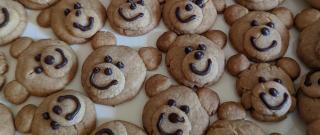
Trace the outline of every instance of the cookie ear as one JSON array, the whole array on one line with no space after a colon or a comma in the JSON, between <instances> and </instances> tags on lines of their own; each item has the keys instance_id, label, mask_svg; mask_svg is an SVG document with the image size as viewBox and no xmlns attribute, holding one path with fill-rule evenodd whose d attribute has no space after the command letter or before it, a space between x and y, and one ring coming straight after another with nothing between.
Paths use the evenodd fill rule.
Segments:
<instances>
[{"instance_id":1,"label":"cookie ear","mask_svg":"<svg viewBox=\"0 0 320 135\"><path fill-rule=\"evenodd\" d=\"M223 13L226 7L226 3L225 0L212 0L213 4L214 4L216 9L218 12L219 13Z\"/></svg>"},{"instance_id":2,"label":"cookie ear","mask_svg":"<svg viewBox=\"0 0 320 135\"><path fill-rule=\"evenodd\" d=\"M38 24L42 27L46 27L44 28L50 27L50 23L51 21L50 16L51 12L51 8L48 8L44 10L40 12L40 13L37 18L37 20Z\"/></svg>"},{"instance_id":3,"label":"cookie ear","mask_svg":"<svg viewBox=\"0 0 320 135\"><path fill-rule=\"evenodd\" d=\"M167 90L172 84L170 79L169 78L165 76L160 74L157 74L150 77L150 78L146 80L145 85L145 91L147 96L152 97L162 92Z\"/></svg>"},{"instance_id":4,"label":"cookie ear","mask_svg":"<svg viewBox=\"0 0 320 135\"><path fill-rule=\"evenodd\" d=\"M301 70L299 64L293 59L288 57L284 57L284 58L279 59L276 64L279 67L286 73L290 76L292 80L293 80L297 79L300 75Z\"/></svg>"},{"instance_id":5,"label":"cookie ear","mask_svg":"<svg viewBox=\"0 0 320 135\"><path fill-rule=\"evenodd\" d=\"M202 88L198 90L197 89L197 94L199 98L200 102L202 106L207 112L209 116L211 116L215 114L216 113L220 103L220 99L217 93L212 90L208 88Z\"/></svg>"},{"instance_id":6,"label":"cookie ear","mask_svg":"<svg viewBox=\"0 0 320 135\"><path fill-rule=\"evenodd\" d=\"M249 12L250 11L246 8L240 5L236 4L234 5L232 5L226 8L224 14L225 21L231 26L231 25L239 19L248 14Z\"/></svg>"},{"instance_id":7,"label":"cookie ear","mask_svg":"<svg viewBox=\"0 0 320 135\"><path fill-rule=\"evenodd\" d=\"M230 101L231 102L226 102L220 105L219 109L218 110L218 116L220 120L238 120L245 119L246 117L246 112L242 105L241 104L236 102Z\"/></svg>"},{"instance_id":8,"label":"cookie ear","mask_svg":"<svg viewBox=\"0 0 320 135\"><path fill-rule=\"evenodd\" d=\"M31 44L34 41L31 38L27 37L21 37L15 40L15 41L11 43L10 53L14 58L18 58L22 52L28 48Z\"/></svg>"},{"instance_id":9,"label":"cookie ear","mask_svg":"<svg viewBox=\"0 0 320 135\"><path fill-rule=\"evenodd\" d=\"M227 42L227 35L223 32L219 30L211 30L209 31L208 31L202 34L202 35L206 37L212 41L216 44L222 49L226 46Z\"/></svg>"},{"instance_id":10,"label":"cookie ear","mask_svg":"<svg viewBox=\"0 0 320 135\"><path fill-rule=\"evenodd\" d=\"M287 28L292 28L293 26L294 20L293 22L294 18L293 13L287 8L283 7L280 7L276 8L271 11L274 15L278 16L279 19L284 23Z\"/></svg>"},{"instance_id":11,"label":"cookie ear","mask_svg":"<svg viewBox=\"0 0 320 135\"><path fill-rule=\"evenodd\" d=\"M139 54L143 61L149 71L151 71L157 69L161 63L162 59L162 54L157 48L149 47L144 47L139 49Z\"/></svg>"},{"instance_id":12,"label":"cookie ear","mask_svg":"<svg viewBox=\"0 0 320 135\"><path fill-rule=\"evenodd\" d=\"M227 64L226 66L229 73L234 76L238 76L241 72L249 68L250 66L250 62L246 56L242 54L237 54L233 56L232 56L228 59Z\"/></svg>"},{"instance_id":13,"label":"cookie ear","mask_svg":"<svg viewBox=\"0 0 320 135\"><path fill-rule=\"evenodd\" d=\"M308 26L309 26L314 23L318 20L320 19L320 11L316 9L310 8L309 9L305 9L297 15L295 19L295 23L296 27L300 30L302 30Z\"/></svg>"},{"instance_id":14,"label":"cookie ear","mask_svg":"<svg viewBox=\"0 0 320 135\"><path fill-rule=\"evenodd\" d=\"M30 95L28 91L22 84L17 81L14 80L14 81L9 82L4 88L4 95L7 100L12 103L17 105L21 104L27 100L29 96Z\"/></svg>"},{"instance_id":15,"label":"cookie ear","mask_svg":"<svg viewBox=\"0 0 320 135\"><path fill-rule=\"evenodd\" d=\"M117 44L117 42L116 38L114 34L110 32L108 32L100 31L96 33L92 39L91 43L92 45L92 47L94 50L102 46L115 45Z\"/></svg>"},{"instance_id":16,"label":"cookie ear","mask_svg":"<svg viewBox=\"0 0 320 135\"><path fill-rule=\"evenodd\" d=\"M157 43L157 48L161 51L165 53L167 52L170 46L176 39L178 35L175 33L171 31L169 31L164 33L158 38Z\"/></svg>"},{"instance_id":17,"label":"cookie ear","mask_svg":"<svg viewBox=\"0 0 320 135\"><path fill-rule=\"evenodd\" d=\"M34 116L36 111L38 107L34 105L30 104L25 106L17 113L17 116L15 118L15 126L17 130L18 131L22 133L29 133L31 132L31 128Z\"/></svg>"}]
</instances>

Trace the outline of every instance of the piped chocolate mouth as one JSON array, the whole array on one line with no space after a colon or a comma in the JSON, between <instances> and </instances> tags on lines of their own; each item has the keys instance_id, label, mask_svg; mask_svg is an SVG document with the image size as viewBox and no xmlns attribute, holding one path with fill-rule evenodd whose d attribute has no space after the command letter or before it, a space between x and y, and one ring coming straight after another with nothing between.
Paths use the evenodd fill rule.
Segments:
<instances>
[{"instance_id":1,"label":"piped chocolate mouth","mask_svg":"<svg viewBox=\"0 0 320 135\"><path fill-rule=\"evenodd\" d=\"M60 69L64 67L64 66L68 64L68 60L65 55L62 49L58 48L56 48L55 51L56 51L61 55L62 59L61 63L60 63L54 67L56 68L54 69Z\"/></svg>"},{"instance_id":2,"label":"piped chocolate mouth","mask_svg":"<svg viewBox=\"0 0 320 135\"><path fill-rule=\"evenodd\" d=\"M196 15L192 15L184 19L181 17L180 8L181 7L177 7L175 13L177 19L182 23L188 23L196 19Z\"/></svg>"},{"instance_id":3,"label":"piped chocolate mouth","mask_svg":"<svg viewBox=\"0 0 320 135\"><path fill-rule=\"evenodd\" d=\"M197 69L194 63L189 64L189 67L192 72L198 75L203 76L204 76L210 73L212 65L212 61L213 60L209 59L207 61L207 67L203 70L202 71Z\"/></svg>"},{"instance_id":4,"label":"piped chocolate mouth","mask_svg":"<svg viewBox=\"0 0 320 135\"><path fill-rule=\"evenodd\" d=\"M133 17L129 18L124 15L122 10L124 9L121 8L117 10L119 11L118 12L121 17L128 22L131 22L143 17L144 17L144 13L140 13Z\"/></svg>"},{"instance_id":5,"label":"piped chocolate mouth","mask_svg":"<svg viewBox=\"0 0 320 135\"><path fill-rule=\"evenodd\" d=\"M86 32L84 31L88 31L92 29L94 25L94 17L89 17L88 20L88 24L86 25L84 25L74 22L73 25L75 28L80 29L80 30Z\"/></svg>"},{"instance_id":6,"label":"piped chocolate mouth","mask_svg":"<svg viewBox=\"0 0 320 135\"><path fill-rule=\"evenodd\" d=\"M164 113L161 113L158 120L157 124L157 128L160 134L161 135L182 135L183 133L184 132L180 129L179 129L172 133L168 133L160 126L163 124L164 118ZM179 121L179 122L183 122L181 121ZM184 119L183 121L184 122Z\"/></svg>"},{"instance_id":7,"label":"piped chocolate mouth","mask_svg":"<svg viewBox=\"0 0 320 135\"><path fill-rule=\"evenodd\" d=\"M1 10L4 17L4 19L0 24L0 28L1 28L7 25L10 19L9 13L7 8L2 8Z\"/></svg>"},{"instance_id":8,"label":"piped chocolate mouth","mask_svg":"<svg viewBox=\"0 0 320 135\"><path fill-rule=\"evenodd\" d=\"M277 46L278 44L279 43L275 40L273 40L271 44L267 47L263 48L259 47L256 42L257 40L257 38L255 37L251 37L250 41L251 41L252 46L257 50L261 52L264 52L269 50Z\"/></svg>"},{"instance_id":9,"label":"piped chocolate mouth","mask_svg":"<svg viewBox=\"0 0 320 135\"><path fill-rule=\"evenodd\" d=\"M107 128L104 128L100 130L95 133L95 135L101 135L105 134L110 135L115 135L111 129Z\"/></svg>"},{"instance_id":10,"label":"piped chocolate mouth","mask_svg":"<svg viewBox=\"0 0 320 135\"><path fill-rule=\"evenodd\" d=\"M266 97L266 93L263 92L262 94L261 92L259 96L261 100L268 109L273 110L281 110L283 106L288 100L289 95L286 93L283 94L283 101L278 105L270 105L267 100Z\"/></svg>"},{"instance_id":11,"label":"piped chocolate mouth","mask_svg":"<svg viewBox=\"0 0 320 135\"><path fill-rule=\"evenodd\" d=\"M118 81L117 80L113 80L109 83L103 86L100 86L95 83L95 78L96 74L100 72L100 69L99 68L95 68L94 70L93 68L93 71L90 76L90 82L91 86L92 86L99 90L106 90L110 88L110 87L118 84Z\"/></svg>"}]
</instances>

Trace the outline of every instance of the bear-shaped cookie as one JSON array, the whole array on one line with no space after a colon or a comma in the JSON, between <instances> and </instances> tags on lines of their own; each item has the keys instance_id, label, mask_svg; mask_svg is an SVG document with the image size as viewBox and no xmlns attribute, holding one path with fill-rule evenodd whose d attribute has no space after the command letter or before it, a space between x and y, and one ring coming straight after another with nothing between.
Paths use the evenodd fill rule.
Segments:
<instances>
[{"instance_id":1,"label":"bear-shaped cookie","mask_svg":"<svg viewBox=\"0 0 320 135\"><path fill-rule=\"evenodd\" d=\"M119 120L115 120L103 124L96 129L96 130L91 133L91 135L126 135L147 135L143 129L131 123L125 121Z\"/></svg>"}]
</instances>

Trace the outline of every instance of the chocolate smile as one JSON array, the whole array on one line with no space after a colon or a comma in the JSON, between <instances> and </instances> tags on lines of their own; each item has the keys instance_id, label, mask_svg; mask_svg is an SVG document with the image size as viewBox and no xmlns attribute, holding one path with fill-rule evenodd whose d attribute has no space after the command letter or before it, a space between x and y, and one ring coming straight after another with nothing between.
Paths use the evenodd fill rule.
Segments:
<instances>
[{"instance_id":1,"label":"chocolate smile","mask_svg":"<svg viewBox=\"0 0 320 135\"><path fill-rule=\"evenodd\" d=\"M81 30L82 31L88 31L92 29L94 24L94 18L93 17L89 17L88 20L88 24L85 26L81 24L74 22L73 25L74 27Z\"/></svg>"},{"instance_id":2,"label":"chocolate smile","mask_svg":"<svg viewBox=\"0 0 320 135\"><path fill-rule=\"evenodd\" d=\"M64 66L68 64L68 60L65 55L62 49L58 48L56 48L55 51L56 51L61 55L62 59L61 63L60 63L54 67L57 69L60 69L64 67Z\"/></svg>"},{"instance_id":3,"label":"chocolate smile","mask_svg":"<svg viewBox=\"0 0 320 135\"><path fill-rule=\"evenodd\" d=\"M161 113L159 117L159 119L157 123L157 127L159 131L160 135L182 135L183 133L184 132L180 129L179 129L172 133L168 133L165 131L164 130L161 126L164 120L164 113ZM179 121L176 122L182 122L183 124L184 120L182 121L183 120ZM181 119L180 117L179 119Z\"/></svg>"},{"instance_id":4,"label":"chocolate smile","mask_svg":"<svg viewBox=\"0 0 320 135\"><path fill-rule=\"evenodd\" d=\"M202 71L198 70L195 65L194 63L189 64L189 67L192 72L198 75L204 76L210 73L212 64L212 60L210 59L208 59L207 62L207 67Z\"/></svg>"},{"instance_id":5,"label":"chocolate smile","mask_svg":"<svg viewBox=\"0 0 320 135\"><path fill-rule=\"evenodd\" d=\"M196 19L196 15L192 15L184 19L181 17L180 13L180 9L181 8L177 7L175 13L176 17L180 22L184 23L188 23Z\"/></svg>"},{"instance_id":6,"label":"chocolate smile","mask_svg":"<svg viewBox=\"0 0 320 135\"><path fill-rule=\"evenodd\" d=\"M144 14L143 13L139 13L139 14L131 18L126 17L123 13L122 10L124 9L120 8L118 11L119 15L125 20L129 22L135 21L136 20L144 16Z\"/></svg>"},{"instance_id":7,"label":"chocolate smile","mask_svg":"<svg viewBox=\"0 0 320 135\"><path fill-rule=\"evenodd\" d=\"M90 76L90 84L94 87L99 90L106 90L110 88L111 86L119 84L118 83L118 82L117 80L113 80L109 83L104 86L100 86L95 83L95 75L100 72L100 69L98 68L94 68L93 71Z\"/></svg>"},{"instance_id":8,"label":"chocolate smile","mask_svg":"<svg viewBox=\"0 0 320 135\"><path fill-rule=\"evenodd\" d=\"M97 131L95 135L101 135L105 134L110 135L114 135L113 131L111 129L107 128L104 128L102 129L98 131Z\"/></svg>"},{"instance_id":9,"label":"chocolate smile","mask_svg":"<svg viewBox=\"0 0 320 135\"><path fill-rule=\"evenodd\" d=\"M9 13L7 8L2 8L1 10L3 14L4 18L3 22L1 23L0 24L0 28L1 28L7 25L10 19Z\"/></svg>"},{"instance_id":10,"label":"chocolate smile","mask_svg":"<svg viewBox=\"0 0 320 135\"><path fill-rule=\"evenodd\" d=\"M268 50L273 48L277 46L278 44L279 43L275 40L272 41L272 42L268 47L262 48L258 46L257 45L256 40L258 40L254 37L251 37L250 41L251 41L252 46L257 50L261 52L263 52L268 51Z\"/></svg>"},{"instance_id":11,"label":"chocolate smile","mask_svg":"<svg viewBox=\"0 0 320 135\"><path fill-rule=\"evenodd\" d=\"M266 93L263 92L262 94L261 92L259 96L262 101L267 108L271 110L280 110L284 104L288 101L288 94L286 93L283 94L283 101L278 105L274 105L274 106L269 104L266 98Z\"/></svg>"}]
</instances>

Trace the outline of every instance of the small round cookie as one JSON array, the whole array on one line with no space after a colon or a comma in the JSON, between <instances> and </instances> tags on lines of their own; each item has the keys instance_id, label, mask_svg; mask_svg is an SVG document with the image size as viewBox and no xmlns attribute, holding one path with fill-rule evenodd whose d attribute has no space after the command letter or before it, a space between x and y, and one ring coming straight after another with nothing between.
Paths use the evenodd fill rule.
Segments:
<instances>
[{"instance_id":1,"label":"small round cookie","mask_svg":"<svg viewBox=\"0 0 320 135\"><path fill-rule=\"evenodd\" d=\"M211 29L215 22L217 15L217 10L215 6L215 2L219 2L220 1L206 0L166 0L162 10L163 20L165 24L170 30L175 32L179 34L201 34ZM216 5L220 5L218 3Z\"/></svg>"},{"instance_id":2,"label":"small round cookie","mask_svg":"<svg viewBox=\"0 0 320 135\"><path fill-rule=\"evenodd\" d=\"M44 9L54 4L60 0L17 0L21 3L28 8L37 10Z\"/></svg>"},{"instance_id":3,"label":"small round cookie","mask_svg":"<svg viewBox=\"0 0 320 135\"><path fill-rule=\"evenodd\" d=\"M18 131L22 133L30 133L31 131L31 127L35 112L36 112L37 108L37 106L30 104L25 106L18 112L18 113L16 117L15 118L15 126L17 130Z\"/></svg>"},{"instance_id":4,"label":"small round cookie","mask_svg":"<svg viewBox=\"0 0 320 135\"><path fill-rule=\"evenodd\" d=\"M267 11L277 7L285 1L286 0L236 0L237 3L242 5L251 10L260 10Z\"/></svg>"},{"instance_id":5,"label":"small round cookie","mask_svg":"<svg viewBox=\"0 0 320 135\"><path fill-rule=\"evenodd\" d=\"M45 98L36 111L34 117L32 124L32 135L74 135L90 134L94 129L96 125L96 116L95 107L93 103L90 99L76 91L72 90L66 90L56 93Z\"/></svg>"},{"instance_id":6,"label":"small round cookie","mask_svg":"<svg viewBox=\"0 0 320 135\"><path fill-rule=\"evenodd\" d=\"M267 133L261 128L259 126L252 122L247 120L230 120L232 121L224 120L219 121L215 122L208 130L207 134L205 135L267 135Z\"/></svg>"},{"instance_id":7,"label":"small round cookie","mask_svg":"<svg viewBox=\"0 0 320 135\"><path fill-rule=\"evenodd\" d=\"M213 112L214 115L217 108L212 108L212 110L206 110L211 107L205 107L219 104L219 100L215 97L209 97L205 95L212 95L216 96L217 94L213 91L209 89L204 89L202 94L196 93L191 89L187 87L183 86L173 86L165 91L159 93L149 99L144 108L143 115L143 123L144 127L149 134L156 135L170 135L168 134L177 135L201 135L205 133L207 128L209 124L209 116L208 112ZM205 101L207 102L200 102Z\"/></svg>"},{"instance_id":8,"label":"small round cookie","mask_svg":"<svg viewBox=\"0 0 320 135\"><path fill-rule=\"evenodd\" d=\"M103 134L112 135L147 135L143 129L131 123L124 121L118 120L114 120L116 121L111 121L103 124L96 129L96 130L91 133L91 135L105 135Z\"/></svg>"},{"instance_id":9,"label":"small round cookie","mask_svg":"<svg viewBox=\"0 0 320 135\"><path fill-rule=\"evenodd\" d=\"M230 34L230 38L232 46L239 52L244 54L251 60L258 62L267 62L276 60L284 56L287 50L289 43L289 29L292 25L293 19L291 12L285 8L281 8L281 12L279 11L270 13L262 11L255 11L247 12L247 9L239 5L238 4L239 8L227 8L225 16L226 20L228 20L231 25ZM241 11L248 14L245 15L238 15ZM282 19L282 16L286 16L286 19ZM246 12L243 11L244 9Z\"/></svg>"},{"instance_id":10,"label":"small round cookie","mask_svg":"<svg viewBox=\"0 0 320 135\"><path fill-rule=\"evenodd\" d=\"M112 0L107 10L108 20L112 28L119 33L123 35L130 36L138 36L143 35L149 32L155 28L159 24L161 17L161 11L160 4L158 0Z\"/></svg>"},{"instance_id":11,"label":"small round cookie","mask_svg":"<svg viewBox=\"0 0 320 135\"><path fill-rule=\"evenodd\" d=\"M320 9L320 1L318 0L305 0L309 2L311 6L315 8Z\"/></svg>"},{"instance_id":12,"label":"small round cookie","mask_svg":"<svg viewBox=\"0 0 320 135\"><path fill-rule=\"evenodd\" d=\"M100 104L109 105L117 105L132 99L137 95L141 88L146 76L146 67L138 53L138 52L131 48L124 46L104 46L98 48L89 55L86 59L83 66L82 71L81 79L82 85L90 98L95 102Z\"/></svg>"},{"instance_id":13,"label":"small round cookie","mask_svg":"<svg viewBox=\"0 0 320 135\"><path fill-rule=\"evenodd\" d=\"M20 36L23 32L27 24L27 17L25 9L21 4L15 1L11 0L1 0L0 3L0 46L5 45L11 42Z\"/></svg>"},{"instance_id":14,"label":"small round cookie","mask_svg":"<svg viewBox=\"0 0 320 135\"><path fill-rule=\"evenodd\" d=\"M220 36L217 34L203 34L206 35L217 35L216 38L212 37L208 38L204 36L195 34L190 34L188 35L184 35L176 36L175 40L169 43L163 38L159 38L158 43L164 45L161 47L167 46L167 50L166 61L167 68L170 73L175 79L177 81L182 84L192 88L196 87L200 88L202 87L211 85L217 82L223 74L225 65L225 56L222 48L226 42L221 42L225 36ZM219 31L208 31L214 33ZM167 34L173 35L169 33L163 33Z\"/></svg>"},{"instance_id":15,"label":"small round cookie","mask_svg":"<svg viewBox=\"0 0 320 135\"><path fill-rule=\"evenodd\" d=\"M70 44L78 44L83 43L87 41L92 37L104 26L106 19L106 12L104 7L99 0L61 0L56 4L48 10L43 10L47 13L41 13L38 17L38 24L50 24L51 28L58 38Z\"/></svg>"},{"instance_id":16,"label":"small round cookie","mask_svg":"<svg viewBox=\"0 0 320 135\"><path fill-rule=\"evenodd\" d=\"M15 74L15 85L11 85L11 89L15 89L15 92L8 92L12 94L6 96L11 97L17 96L16 92L26 91L23 89L26 89L29 94L33 96L39 96L44 97L63 89L67 84L71 82L77 72L77 68L78 64L76 55L69 45L61 41L57 40L43 39L45 40L41 40L32 42L18 42L21 44L13 44L10 52L19 52L17 59L17 64ZM22 46L23 50L20 48Z\"/></svg>"},{"instance_id":17,"label":"small round cookie","mask_svg":"<svg viewBox=\"0 0 320 135\"><path fill-rule=\"evenodd\" d=\"M14 135L15 133L15 129L14 125L13 118L11 111L4 105L0 103L0 118L1 116L0 123L0 130L1 128L0 133L2 135Z\"/></svg>"}]
</instances>

